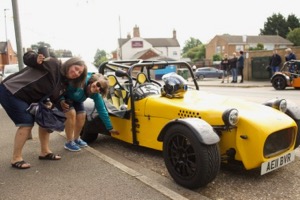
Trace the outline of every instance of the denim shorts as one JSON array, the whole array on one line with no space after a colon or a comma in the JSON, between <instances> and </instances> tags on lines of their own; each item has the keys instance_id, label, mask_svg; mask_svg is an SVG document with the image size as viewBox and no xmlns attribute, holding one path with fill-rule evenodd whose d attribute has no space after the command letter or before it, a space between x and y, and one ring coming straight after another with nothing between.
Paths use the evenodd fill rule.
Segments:
<instances>
[{"instance_id":1,"label":"denim shorts","mask_svg":"<svg viewBox=\"0 0 300 200\"><path fill-rule=\"evenodd\" d=\"M77 114L81 113L85 113L86 112L84 106L83 102L79 102L73 101L68 103L70 107L69 106L69 110L71 109L75 109L75 110ZM64 112L68 112L68 109L67 111L63 111L62 107L61 107L60 103L57 103L56 106L59 110Z\"/></svg>"},{"instance_id":2,"label":"denim shorts","mask_svg":"<svg viewBox=\"0 0 300 200\"><path fill-rule=\"evenodd\" d=\"M34 116L32 115L28 112L26 110L29 106L29 104L22 100L12 95L10 91L8 91L4 85L0 83L0 102L2 107L3 107L7 114L11 119L17 127L27 126L31 127L34 126Z\"/></svg>"}]
</instances>

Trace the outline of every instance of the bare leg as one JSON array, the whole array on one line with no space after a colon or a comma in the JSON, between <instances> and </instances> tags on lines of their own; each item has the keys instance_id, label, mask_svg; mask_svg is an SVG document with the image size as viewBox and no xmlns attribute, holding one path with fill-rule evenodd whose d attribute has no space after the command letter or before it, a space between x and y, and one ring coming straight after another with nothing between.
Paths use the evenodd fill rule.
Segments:
<instances>
[{"instance_id":1,"label":"bare leg","mask_svg":"<svg viewBox=\"0 0 300 200\"><path fill-rule=\"evenodd\" d=\"M19 127L17 130L14 141L13 157L11 161L11 163L15 163L23 160L22 154L22 150L29 135L31 133L32 127ZM24 164L23 163L22 167L30 167L30 164L28 163Z\"/></svg>"},{"instance_id":2,"label":"bare leg","mask_svg":"<svg viewBox=\"0 0 300 200\"><path fill-rule=\"evenodd\" d=\"M83 126L85 122L86 117L86 113L78 113L80 114L76 115L76 123L74 133L74 139L78 139Z\"/></svg>"},{"instance_id":3,"label":"bare leg","mask_svg":"<svg viewBox=\"0 0 300 200\"><path fill-rule=\"evenodd\" d=\"M50 133L47 132L47 130L39 126L39 137L41 145L41 151L40 156L45 156L50 153L52 153L52 152L49 147ZM58 159L62 158L60 156L56 155L56 158Z\"/></svg>"},{"instance_id":4,"label":"bare leg","mask_svg":"<svg viewBox=\"0 0 300 200\"><path fill-rule=\"evenodd\" d=\"M69 111L65 113L65 115L67 119L65 123L65 131L66 137L68 142L74 140L74 129L76 121L76 113L75 109L73 109L69 110Z\"/></svg>"}]
</instances>

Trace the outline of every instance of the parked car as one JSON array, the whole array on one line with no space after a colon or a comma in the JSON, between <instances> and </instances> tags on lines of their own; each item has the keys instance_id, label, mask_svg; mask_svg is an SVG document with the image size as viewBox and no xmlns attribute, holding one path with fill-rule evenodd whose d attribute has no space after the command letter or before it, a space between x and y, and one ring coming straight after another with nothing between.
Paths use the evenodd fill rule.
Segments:
<instances>
[{"instance_id":1,"label":"parked car","mask_svg":"<svg viewBox=\"0 0 300 200\"><path fill-rule=\"evenodd\" d=\"M300 88L300 60L292 60L284 63L280 71L275 73L271 78L271 82L273 87L277 90L283 90L287 87L294 87L294 88L299 90Z\"/></svg>"},{"instance_id":2,"label":"parked car","mask_svg":"<svg viewBox=\"0 0 300 200\"><path fill-rule=\"evenodd\" d=\"M223 70L220 70L213 67L203 67L201 68L197 68L195 72L194 73L195 77L200 80L203 80L205 78L220 78L218 79L222 78L223 74Z\"/></svg>"},{"instance_id":3,"label":"parked car","mask_svg":"<svg viewBox=\"0 0 300 200\"><path fill-rule=\"evenodd\" d=\"M260 104L237 99L233 97L217 95L200 90L191 67L188 63L179 61L151 61L135 60L133 61L110 61L102 63L99 68L100 73L111 71L107 76L110 88L105 102L114 128L119 131L119 135L112 134L111 137L131 144L162 151L163 156L166 167L171 176L179 185L192 189L205 186L215 179L219 171L221 163L239 165L248 170L260 168L262 175L268 173L294 161L295 157L295 148L299 146L300 107L282 98L271 99ZM100 129L101 121L92 101L88 100L84 102L87 113L87 119L81 134L82 139L89 143L95 141L99 134L110 134L106 131ZM188 83L176 73L172 72L162 76L163 82L154 79L156 70L163 69L170 65L186 68L192 81Z\"/></svg>"},{"instance_id":4,"label":"parked car","mask_svg":"<svg viewBox=\"0 0 300 200\"><path fill-rule=\"evenodd\" d=\"M17 64L7 64L9 65L4 65L4 69L3 70L1 74L0 72L0 82L1 82L7 77L10 75L15 73L19 71L19 65Z\"/></svg>"}]
</instances>

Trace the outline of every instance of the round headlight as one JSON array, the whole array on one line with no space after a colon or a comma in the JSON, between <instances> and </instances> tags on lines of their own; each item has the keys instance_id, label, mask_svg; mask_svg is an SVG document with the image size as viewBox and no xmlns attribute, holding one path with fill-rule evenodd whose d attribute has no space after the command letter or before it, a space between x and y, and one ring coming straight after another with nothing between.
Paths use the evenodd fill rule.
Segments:
<instances>
[{"instance_id":1,"label":"round headlight","mask_svg":"<svg viewBox=\"0 0 300 200\"><path fill-rule=\"evenodd\" d=\"M226 126L234 126L238 123L239 119L238 110L236 109L230 109L226 110L223 114L222 118Z\"/></svg>"},{"instance_id":2,"label":"round headlight","mask_svg":"<svg viewBox=\"0 0 300 200\"><path fill-rule=\"evenodd\" d=\"M279 106L278 107L280 111L285 113L287 109L287 101L284 99L283 99L279 102Z\"/></svg>"}]
</instances>

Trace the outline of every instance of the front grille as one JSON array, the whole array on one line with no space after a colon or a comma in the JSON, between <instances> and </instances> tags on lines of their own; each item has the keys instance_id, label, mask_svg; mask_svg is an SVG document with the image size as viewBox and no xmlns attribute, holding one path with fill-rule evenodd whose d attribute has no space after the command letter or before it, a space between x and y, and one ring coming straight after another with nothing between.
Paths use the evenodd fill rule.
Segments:
<instances>
[{"instance_id":1,"label":"front grille","mask_svg":"<svg viewBox=\"0 0 300 200\"><path fill-rule=\"evenodd\" d=\"M268 136L264 146L264 157L268 158L274 156L275 156L286 150L290 148L294 140L294 128L287 128L289 129L285 129L275 132Z\"/></svg>"}]
</instances>

